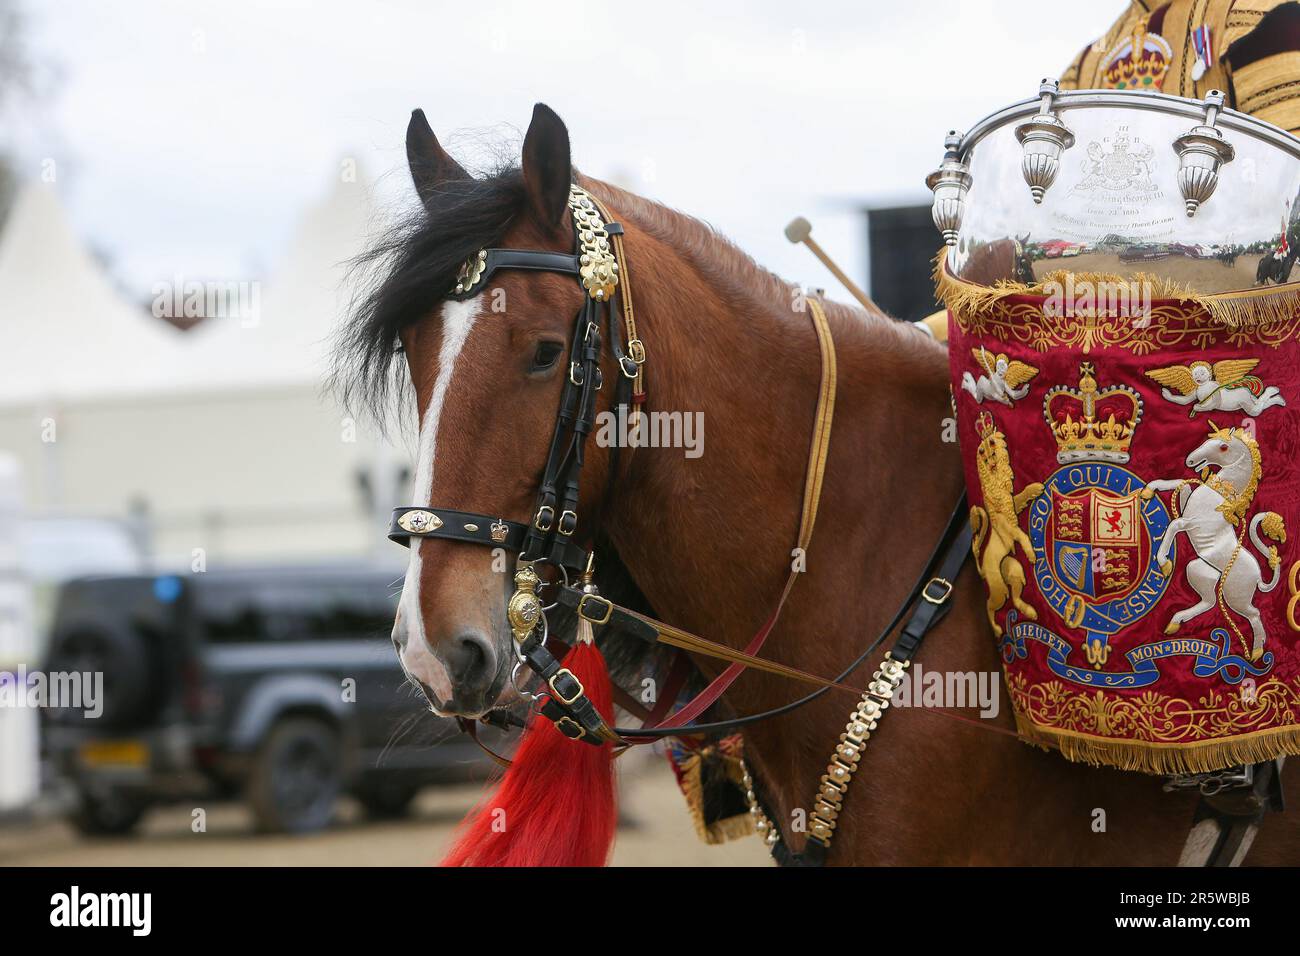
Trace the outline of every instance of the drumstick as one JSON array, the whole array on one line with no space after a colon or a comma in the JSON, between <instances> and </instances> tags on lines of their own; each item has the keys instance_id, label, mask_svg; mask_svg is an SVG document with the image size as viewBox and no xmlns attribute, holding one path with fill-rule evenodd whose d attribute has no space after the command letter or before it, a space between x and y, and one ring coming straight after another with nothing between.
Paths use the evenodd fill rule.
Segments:
<instances>
[{"instance_id":1,"label":"drumstick","mask_svg":"<svg viewBox=\"0 0 1300 956\"><path fill-rule=\"evenodd\" d=\"M785 234L790 243L804 243L812 252L855 298L869 311L884 315L883 310L861 289L847 276L811 236L811 224L805 217L796 217L785 228Z\"/></svg>"}]
</instances>

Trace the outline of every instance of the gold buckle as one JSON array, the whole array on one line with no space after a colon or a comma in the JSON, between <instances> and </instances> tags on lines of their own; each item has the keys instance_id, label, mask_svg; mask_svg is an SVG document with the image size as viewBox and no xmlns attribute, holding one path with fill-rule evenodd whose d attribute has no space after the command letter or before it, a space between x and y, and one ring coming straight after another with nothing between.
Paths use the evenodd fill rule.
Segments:
<instances>
[{"instance_id":1,"label":"gold buckle","mask_svg":"<svg viewBox=\"0 0 1300 956\"><path fill-rule=\"evenodd\" d=\"M550 689L557 699L566 705L571 706L585 694L585 689L581 681L567 668L562 668L553 675L548 681ZM555 680L563 674L567 674L577 686L577 690L572 697L566 698L561 694L555 686Z\"/></svg>"},{"instance_id":2,"label":"gold buckle","mask_svg":"<svg viewBox=\"0 0 1300 956\"><path fill-rule=\"evenodd\" d=\"M596 594L585 593L581 596L577 608L577 612L579 616L594 624L605 624L611 619L614 607L612 602ZM605 606L605 611L604 616L599 618L591 617L584 613L584 607L589 599L594 599L599 602L603 602Z\"/></svg>"},{"instance_id":3,"label":"gold buckle","mask_svg":"<svg viewBox=\"0 0 1300 956\"><path fill-rule=\"evenodd\" d=\"M543 505L538 509L533 521L534 527L543 532L549 532L554 522L554 509L550 506Z\"/></svg>"},{"instance_id":4,"label":"gold buckle","mask_svg":"<svg viewBox=\"0 0 1300 956\"><path fill-rule=\"evenodd\" d=\"M922 598L933 605L942 605L952 593L954 585L946 579L940 576L935 576L928 581L922 591ZM942 595L936 598L931 596L930 591L930 587L935 584L938 584L944 588Z\"/></svg>"},{"instance_id":5,"label":"gold buckle","mask_svg":"<svg viewBox=\"0 0 1300 956\"><path fill-rule=\"evenodd\" d=\"M562 716L555 724L556 728L563 734L571 739L581 739L587 735L586 730L577 722L567 716ZM577 729L576 737L565 734L563 728L565 724Z\"/></svg>"}]
</instances>

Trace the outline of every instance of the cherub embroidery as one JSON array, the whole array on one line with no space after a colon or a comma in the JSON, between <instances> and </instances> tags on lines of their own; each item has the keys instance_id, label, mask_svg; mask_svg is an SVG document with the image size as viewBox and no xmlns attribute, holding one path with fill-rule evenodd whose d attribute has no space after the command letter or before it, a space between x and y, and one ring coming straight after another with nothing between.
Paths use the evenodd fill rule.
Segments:
<instances>
[{"instance_id":1,"label":"cherub embroidery","mask_svg":"<svg viewBox=\"0 0 1300 956\"><path fill-rule=\"evenodd\" d=\"M1276 386L1265 386L1260 377L1250 374L1260 359L1225 359L1213 363L1197 361L1188 366L1176 365L1147 371L1146 375L1162 385L1162 394L1165 399L1180 405L1192 405L1188 418L1194 418L1197 413L1216 411L1242 412L1254 418L1270 407L1287 405Z\"/></svg>"},{"instance_id":2,"label":"cherub embroidery","mask_svg":"<svg viewBox=\"0 0 1300 956\"><path fill-rule=\"evenodd\" d=\"M1029 392L1029 381L1038 374L1039 369L1017 360L1010 360L1004 352L994 355L982 346L972 348L972 354L982 370L986 373L976 378L969 370L963 374L962 388L973 396L976 402L982 404L986 399L1010 406Z\"/></svg>"}]
</instances>

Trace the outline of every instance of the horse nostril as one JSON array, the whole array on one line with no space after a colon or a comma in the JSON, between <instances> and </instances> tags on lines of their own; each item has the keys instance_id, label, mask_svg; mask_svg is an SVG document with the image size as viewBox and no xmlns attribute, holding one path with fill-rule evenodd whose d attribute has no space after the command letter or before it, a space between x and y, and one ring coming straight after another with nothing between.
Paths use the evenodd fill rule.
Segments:
<instances>
[{"instance_id":1,"label":"horse nostril","mask_svg":"<svg viewBox=\"0 0 1300 956\"><path fill-rule=\"evenodd\" d=\"M475 688L489 683L495 674L496 666L495 652L487 638L477 633L466 633L453 638L439 653L454 685L468 688Z\"/></svg>"}]
</instances>

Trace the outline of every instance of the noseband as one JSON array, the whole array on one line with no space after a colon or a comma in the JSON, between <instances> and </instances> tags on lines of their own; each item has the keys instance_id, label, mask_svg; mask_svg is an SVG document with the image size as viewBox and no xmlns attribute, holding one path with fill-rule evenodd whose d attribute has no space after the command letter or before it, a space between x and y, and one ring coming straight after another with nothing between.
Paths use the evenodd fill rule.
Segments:
<instances>
[{"instance_id":1,"label":"noseband","mask_svg":"<svg viewBox=\"0 0 1300 956\"><path fill-rule=\"evenodd\" d=\"M970 530L965 521L965 498L958 502L940 540L910 592L886 628L840 675L830 680L756 656L775 625L800 570L792 570L773 612L743 651L711 641L620 606L599 595L591 579L592 554L576 539L580 482L588 436L594 427L597 395L602 389L602 318L619 375L613 402L640 414L644 401L645 347L637 335L621 227L601 203L577 185L571 185L568 205L576 231L573 254L498 248L480 250L463 265L449 299L462 300L481 293L489 278L499 270L543 271L575 276L585 294L574 325L557 419L530 521L525 524L498 516L429 507L401 507L393 512L388 538L409 547L412 538L438 538L517 551L515 589L506 609L520 662L540 678L548 691L533 698L538 711L569 738L592 744L642 745L663 738L724 732L793 711L835 687L861 696L823 780L810 821L808 848L798 856L781 847L787 862L819 862L830 844L840 806L864 743L889 702L922 638L947 611L953 582L970 551ZM674 694L667 694L642 728L612 727L587 698L584 687L548 647L547 611L559 605L572 609L582 621L728 662L728 668L669 717ZM808 299L821 353L822 371L797 546L805 552L811 540L828 446L835 393L835 354L821 302ZM742 717L703 724L691 723L719 699L746 667L817 685L818 689L784 706ZM915 604L915 610L866 691L843 684L887 638ZM553 566L561 577L553 603L543 603L538 567ZM746 796L769 845L777 852L778 832L767 820L751 787ZM619 447L610 446L609 493L614 490ZM594 522L585 537L594 540Z\"/></svg>"}]
</instances>

